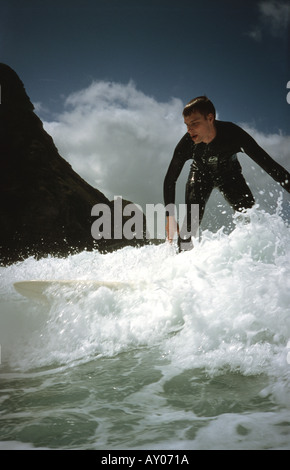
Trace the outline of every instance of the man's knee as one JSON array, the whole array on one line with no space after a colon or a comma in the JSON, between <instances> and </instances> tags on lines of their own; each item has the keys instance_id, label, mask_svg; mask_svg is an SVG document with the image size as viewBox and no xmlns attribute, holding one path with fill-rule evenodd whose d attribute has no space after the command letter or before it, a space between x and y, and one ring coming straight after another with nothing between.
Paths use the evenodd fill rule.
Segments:
<instances>
[{"instance_id":1,"label":"man's knee","mask_svg":"<svg viewBox=\"0 0 290 470\"><path fill-rule=\"evenodd\" d=\"M247 194L233 204L234 211L235 210L241 212L247 209L249 209L253 207L255 203L255 200L252 194Z\"/></svg>"}]
</instances>

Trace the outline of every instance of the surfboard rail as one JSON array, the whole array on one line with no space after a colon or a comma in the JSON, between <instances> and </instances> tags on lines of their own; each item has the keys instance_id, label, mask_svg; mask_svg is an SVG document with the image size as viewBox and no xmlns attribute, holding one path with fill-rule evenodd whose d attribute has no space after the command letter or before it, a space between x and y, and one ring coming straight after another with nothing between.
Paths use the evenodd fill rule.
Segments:
<instances>
[{"instance_id":1,"label":"surfboard rail","mask_svg":"<svg viewBox=\"0 0 290 470\"><path fill-rule=\"evenodd\" d=\"M32 298L38 300L47 300L47 292L52 288L60 289L65 287L70 288L78 289L83 291L87 289L98 289L104 287L114 290L119 290L124 289L133 288L134 284L132 282L95 280L76 280L65 279L63 280L34 280L18 281L13 284L16 291L23 296L28 298Z\"/></svg>"}]
</instances>

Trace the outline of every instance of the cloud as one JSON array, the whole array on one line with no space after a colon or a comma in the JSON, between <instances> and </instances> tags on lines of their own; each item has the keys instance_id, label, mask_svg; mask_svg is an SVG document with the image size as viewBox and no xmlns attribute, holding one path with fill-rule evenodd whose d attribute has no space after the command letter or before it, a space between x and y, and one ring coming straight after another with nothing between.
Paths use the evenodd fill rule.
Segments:
<instances>
[{"instance_id":1,"label":"cloud","mask_svg":"<svg viewBox=\"0 0 290 470\"><path fill-rule=\"evenodd\" d=\"M87 88L69 95L65 102L65 109L54 122L45 122L44 127L53 138L59 152L86 181L101 191L110 199L119 195L142 206L145 212L146 204L154 204L163 203L163 180L176 145L186 131L182 117L183 103L178 99L172 99L166 103L159 102L138 90L133 82L126 84L96 81ZM239 159L244 169L246 179L259 203L266 208L274 201L268 194L275 188L277 195L280 187L247 156L240 153ZM265 135L244 124L240 125L252 135L259 144L277 161L289 170L288 158L289 160L290 137L277 134ZM210 222L218 204L223 206L220 212L231 211L220 195L214 194L209 202L209 210L205 218L206 223ZM184 203L184 190L190 163L188 161L177 184L177 204Z\"/></svg>"},{"instance_id":2,"label":"cloud","mask_svg":"<svg viewBox=\"0 0 290 470\"><path fill-rule=\"evenodd\" d=\"M141 204L162 202L162 172L165 173L167 165L172 155L175 145L184 133L184 126L181 116L183 105L179 99L173 99L167 103L161 103L137 90L134 83L130 82L126 85L101 81L94 82L87 88L68 96L65 103L65 111L58 116L57 122L45 123L46 130L52 135L61 155L69 161L74 169L87 181L93 186L104 192L107 197L111 198L115 195L121 195L125 198Z\"/></svg>"},{"instance_id":3,"label":"cloud","mask_svg":"<svg viewBox=\"0 0 290 470\"><path fill-rule=\"evenodd\" d=\"M271 33L275 36L279 36L285 33L289 23L290 7L289 2L267 1L262 1L259 6L262 19L265 25L270 27Z\"/></svg>"},{"instance_id":4,"label":"cloud","mask_svg":"<svg viewBox=\"0 0 290 470\"><path fill-rule=\"evenodd\" d=\"M282 37L286 34L290 19L290 5L288 1L266 0L264 1L260 1L258 5L259 13L259 21L252 31L248 32L247 35L253 39L260 42L265 34L271 34L272 36L277 38Z\"/></svg>"}]
</instances>

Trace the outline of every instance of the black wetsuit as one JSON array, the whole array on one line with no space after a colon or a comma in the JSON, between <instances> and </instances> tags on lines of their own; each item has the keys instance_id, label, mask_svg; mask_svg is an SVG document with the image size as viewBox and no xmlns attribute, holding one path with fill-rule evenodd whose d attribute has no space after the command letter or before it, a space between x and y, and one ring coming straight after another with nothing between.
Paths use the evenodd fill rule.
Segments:
<instances>
[{"instance_id":1,"label":"black wetsuit","mask_svg":"<svg viewBox=\"0 0 290 470\"><path fill-rule=\"evenodd\" d=\"M276 181L281 184L290 193L290 174L280 165L273 160L256 142L250 135L238 126L230 122L215 121L217 135L209 144L201 143L195 145L188 133L184 135L176 147L164 181L164 198L165 206L175 203L175 188L176 182L186 161L192 159L186 190L185 200L189 211L192 204L199 204L199 224L204 214L205 206L214 187L218 188L234 210L242 210L252 207L255 201L253 196L242 174L242 170L237 158L237 152L244 152L251 158ZM190 221L189 213L186 220Z\"/></svg>"}]
</instances>

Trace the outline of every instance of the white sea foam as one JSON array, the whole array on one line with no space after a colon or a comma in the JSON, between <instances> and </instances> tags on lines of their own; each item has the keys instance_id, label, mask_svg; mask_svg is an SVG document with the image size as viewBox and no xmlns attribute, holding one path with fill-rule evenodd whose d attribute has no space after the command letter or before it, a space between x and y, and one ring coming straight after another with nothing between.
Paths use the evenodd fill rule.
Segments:
<instances>
[{"instance_id":1,"label":"white sea foam","mask_svg":"<svg viewBox=\"0 0 290 470\"><path fill-rule=\"evenodd\" d=\"M227 365L231 368L241 370L245 373L258 373L270 367L280 348L285 347L290 337L290 322L289 229L278 215L271 215L254 210L251 214L251 222L238 221L235 229L228 237L221 229L218 233L204 232L201 243L196 241L194 251L176 255L173 247L166 244L135 249L129 247L114 253L104 255L86 252L65 259L49 258L38 261L32 258L7 268L2 268L2 297L9 310L3 313L12 320L11 303L13 299L14 316L28 315L30 323L36 321L37 329L29 338L29 344L18 358L19 350L13 354L15 362L20 361L21 367L43 365L53 361L62 363L98 355L110 356L129 349L159 344L163 353L170 355L172 363L185 368L194 364L213 371ZM115 292L104 287L97 290L87 290L81 295L80 289L62 288L51 292L51 306L38 305L22 298L13 291L12 282L28 279L63 279L125 280L134 281L136 289Z\"/></svg>"},{"instance_id":2,"label":"white sea foam","mask_svg":"<svg viewBox=\"0 0 290 470\"><path fill-rule=\"evenodd\" d=\"M264 409L256 410L247 417L243 414L217 413L218 419L197 426L197 431L187 430L180 434L179 449L192 436L190 448L227 448L216 438L226 423L228 435L223 437L230 440L231 429L236 429L231 446L257 448L258 444L250 443L254 432L262 432L262 423L268 419L272 430L281 428L281 436L285 435L286 420L290 421L290 365L287 360L290 331L290 230L278 214L268 214L255 208L249 211L250 221L244 216L236 217L234 230L228 235L222 230L216 233L203 232L201 241L195 241L195 248L190 252L176 254L174 247L168 244L138 248L128 247L116 252L103 255L96 252L85 252L62 259L49 257L38 261L32 258L5 268L1 268L1 299L0 338L3 365L12 378L14 374L39 375L44 367L45 380L49 380L49 369L57 373L96 361L119 358L122 363L122 354L134 353L143 365L149 351L152 356L152 369L157 379L127 396L124 407L136 406L143 402L144 409L159 409L154 426L154 412L140 421L140 433L146 438L145 428L156 427L161 414L166 423L174 420L187 422L198 413L198 406L194 411L168 409L168 402L178 403L174 390L183 381L193 393L204 384L193 378L187 380L187 371L202 371L203 376L212 381L224 376L264 377L255 390L261 401L270 399L285 410L284 417L273 414L268 416ZM42 305L22 297L13 290L13 282L27 279L84 279L134 281L136 287L132 290L112 291L104 287L97 290L62 289L50 290L50 305ZM264 437L258 437L261 446L285 448L285 438L272 439L270 430ZM126 387L130 388L134 375L131 369ZM213 397L208 399L208 409L212 407ZM258 426L255 413L262 418ZM241 399L246 390L241 390ZM227 385L223 392L226 396Z\"/></svg>"}]
</instances>

